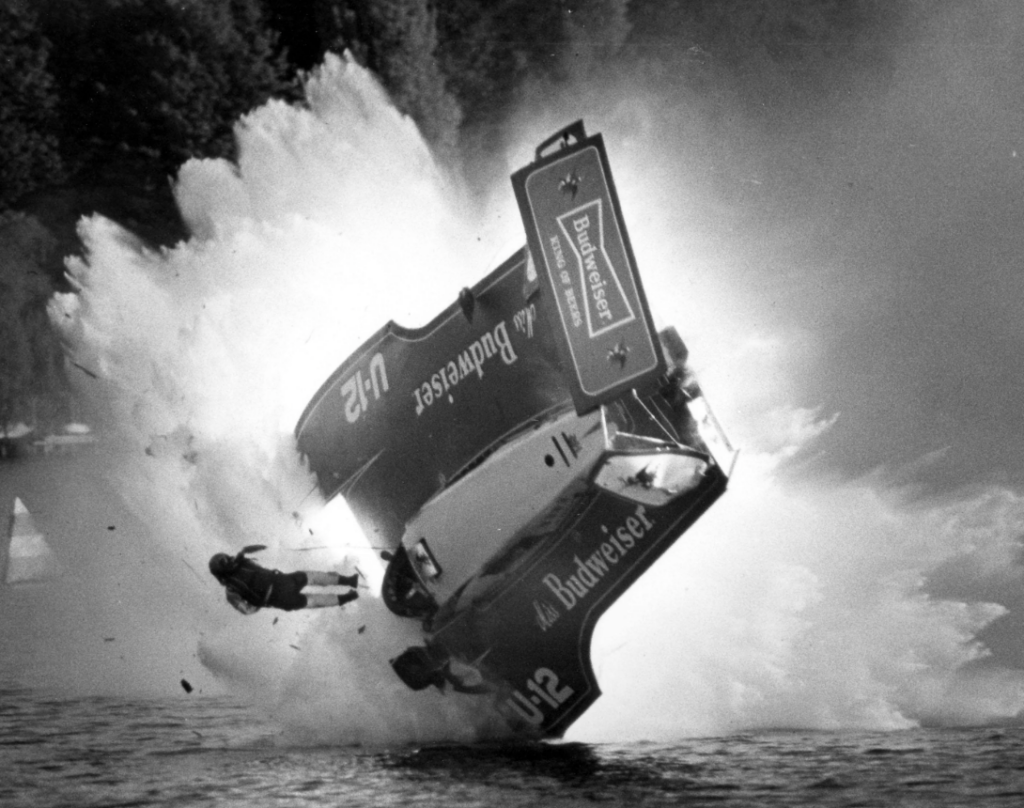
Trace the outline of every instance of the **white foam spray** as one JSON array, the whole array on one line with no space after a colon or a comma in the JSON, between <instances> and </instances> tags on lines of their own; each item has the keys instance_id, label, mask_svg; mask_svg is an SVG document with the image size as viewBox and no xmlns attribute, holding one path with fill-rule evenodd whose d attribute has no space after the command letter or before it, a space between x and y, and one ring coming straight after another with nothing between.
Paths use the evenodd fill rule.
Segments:
<instances>
[{"instance_id":1,"label":"white foam spray","mask_svg":"<svg viewBox=\"0 0 1024 808\"><path fill-rule=\"evenodd\" d=\"M344 509L322 503L295 450L291 430L307 400L338 363L390 317L408 326L422 323L495 264L495 243L514 230L510 189L490 220L468 213L455 186L435 164L411 122L397 113L368 74L350 62L331 57L309 81L305 108L270 102L238 124L239 164L197 160L182 167L176 197L194 236L171 250L150 252L109 221L94 217L81 226L87 254L69 265L80 292L58 298L52 307L76 362L98 377L81 379L108 437L107 470L152 533L154 552L184 560L199 573L182 577L174 612L199 643L199 657L220 683L265 703L299 741L372 744L480 738L503 731L472 696L408 691L391 672L387 660L418 639L414 624L393 618L371 592L340 612L236 616L204 569L209 554L256 542L270 545L262 561L284 568L359 568L379 587L380 566ZM1024 702L1024 685L1015 671L974 672L986 651L974 638L1002 609L992 604L931 598L921 585L930 572L953 558L1005 558L1013 575L1023 504L1013 493L992 491L952 503L909 507L884 478L796 485L777 475L777 466L828 429L833 417L794 407L785 401L787 363L800 355L800 336L747 327L719 282L681 283L679 255L694 269L694 249L665 196L684 206L686 197L644 187L664 133L633 120L624 139L610 146L628 219L654 305L679 323L720 415L739 429L747 449L733 487L705 518L611 610L595 635L594 660L605 696L569 733L576 738L668 737L770 726L899 727L918 721L986 721L1016 716ZM146 612L154 626L164 620L160 606Z\"/></svg>"},{"instance_id":2,"label":"white foam spray","mask_svg":"<svg viewBox=\"0 0 1024 808\"><path fill-rule=\"evenodd\" d=\"M408 326L424 323L477 277L486 259L476 255L457 196L411 122L396 111L372 76L347 59L331 57L308 82L306 107L270 102L238 124L239 165L213 160L189 162L180 171L175 194L193 237L171 249L153 252L110 221L95 216L80 225L87 254L68 263L77 292L56 298L50 312L68 340L73 361L89 373L80 377L82 391L102 423L107 471L151 535L154 557L181 559L196 575L181 577L174 604L132 602L152 623L187 624L199 642L199 657L221 682L272 707L285 723L338 741L371 743L477 737L489 721L465 709L465 696L411 693L392 673L387 661L419 638L415 625L392 618L377 597L382 567L344 507L326 508L296 450L292 430L308 400L341 360L391 317ZM253 543L269 545L260 562L283 569L361 569L371 586L357 603L316 613L236 615L205 567L211 554Z\"/></svg>"},{"instance_id":3,"label":"white foam spray","mask_svg":"<svg viewBox=\"0 0 1024 808\"><path fill-rule=\"evenodd\" d=\"M609 612L595 635L595 656L606 697L573 730L588 739L667 738L684 734L714 734L759 728L896 729L924 724L972 725L1019 720L1024 703L1024 678L1020 671L993 664L977 634L1007 611L997 603L936 597L928 592L927 577L945 564L976 565L997 576L1020 577L1019 542L1024 519L1024 499L1008 490L989 490L952 502L911 505L880 473L859 481L787 485L774 476L765 457L746 455L726 497Z\"/></svg>"}]
</instances>

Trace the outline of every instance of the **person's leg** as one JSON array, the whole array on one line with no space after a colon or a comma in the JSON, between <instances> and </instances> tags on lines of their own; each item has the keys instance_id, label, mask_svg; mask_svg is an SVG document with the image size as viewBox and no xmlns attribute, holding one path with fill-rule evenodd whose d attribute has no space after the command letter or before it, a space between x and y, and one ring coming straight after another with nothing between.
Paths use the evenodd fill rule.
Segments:
<instances>
[{"instance_id":1,"label":"person's leg","mask_svg":"<svg viewBox=\"0 0 1024 808\"><path fill-rule=\"evenodd\" d=\"M266 605L288 611L300 610L306 607L306 598L300 590L308 583L305 574L301 572L286 574L275 571L269 600Z\"/></svg>"},{"instance_id":2,"label":"person's leg","mask_svg":"<svg viewBox=\"0 0 1024 808\"><path fill-rule=\"evenodd\" d=\"M355 587L358 582L358 575L354 574L347 576L332 572L304 571L310 585L319 586L344 586Z\"/></svg>"},{"instance_id":3,"label":"person's leg","mask_svg":"<svg viewBox=\"0 0 1024 808\"><path fill-rule=\"evenodd\" d=\"M310 594L305 596L306 602L306 608L320 608L336 606L342 606L349 602L358 598L358 593L351 591L342 595L328 594Z\"/></svg>"},{"instance_id":4,"label":"person's leg","mask_svg":"<svg viewBox=\"0 0 1024 808\"><path fill-rule=\"evenodd\" d=\"M308 583L315 586L336 586L342 583L340 574L333 572L305 571L304 573L308 579Z\"/></svg>"}]
</instances>

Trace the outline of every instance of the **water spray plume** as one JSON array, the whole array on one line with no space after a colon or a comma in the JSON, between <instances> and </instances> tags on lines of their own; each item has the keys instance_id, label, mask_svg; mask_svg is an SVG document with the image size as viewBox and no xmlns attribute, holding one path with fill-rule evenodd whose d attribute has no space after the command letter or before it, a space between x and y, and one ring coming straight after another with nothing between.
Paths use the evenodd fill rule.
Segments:
<instances>
[{"instance_id":1,"label":"water spray plume","mask_svg":"<svg viewBox=\"0 0 1024 808\"><path fill-rule=\"evenodd\" d=\"M373 78L350 60L331 57L307 82L307 108L273 102L245 117L237 127L240 157L237 167L218 160L193 161L182 167L174 193L193 237L169 249L153 252L109 220L94 216L80 225L86 255L68 262L77 293L56 297L50 311L64 335L73 361L95 374L79 378L81 394L95 413L104 436L106 473L150 531L154 552L167 552L187 562L180 606L191 611L203 663L233 689L279 708L284 722L318 719L323 733L340 742L475 737L481 723L456 696L444 702L409 691L391 672L387 660L419 639L417 630L394 619L373 594L382 576L374 553L339 499L325 506L296 450L292 430L305 404L338 362L391 317L409 326L427 321L476 273L475 258L455 234L464 225L459 200L410 120L397 113ZM342 612L240 618L230 611L214 579L197 580L187 569L204 569L208 556L252 543L268 545L260 561L283 569L362 568L372 590Z\"/></svg>"},{"instance_id":2,"label":"water spray plume","mask_svg":"<svg viewBox=\"0 0 1024 808\"><path fill-rule=\"evenodd\" d=\"M177 176L176 199L193 236L170 250L150 251L118 226L97 216L82 222L85 256L68 262L78 292L56 297L50 310L81 373L78 386L105 433L104 469L151 534L149 552L182 559L175 614L184 614L204 665L227 687L266 703L297 739L310 742L383 743L478 739L506 731L472 696L409 691L392 672L387 661L420 638L418 624L393 617L376 597L381 567L341 500L324 503L296 451L291 431L306 402L342 359L390 318L410 327L426 321L493 265L494 244L476 237L486 225L370 75L348 59L329 58L307 81L305 107L270 102L238 123L238 166L217 160L190 161ZM897 727L924 720L985 720L1015 716L1024 702L1020 675L998 670L972 691L968 670L986 655L975 636L1002 612L996 605L932 598L921 585L930 572L958 557L1010 555L1018 536L981 513L966 549L955 526L976 500L912 509L885 491L884 479L788 484L777 470L830 429L835 416L784 401L785 351L800 335L757 334L729 304L727 283L687 286L679 256L694 254L662 194L637 179L671 163L661 150L679 147L655 123L632 133L619 188L638 257L654 307L671 316L699 312L679 326L723 420L742 431L746 450L732 489L604 618L595 637L595 664L605 696L571 731L572 738L668 737L770 726ZM372 589L343 610L243 618L229 610L215 581L191 574L212 554L254 542L269 546L260 560L283 569L360 566ZM728 362L746 354L759 371L738 378ZM150 626L166 623L163 604L145 611ZM706 323L721 341L689 334ZM1022 502L1011 496L1005 508L1019 514ZM617 159L614 132L607 132L613 164ZM511 190L505 185L503 211L511 211Z\"/></svg>"}]
</instances>

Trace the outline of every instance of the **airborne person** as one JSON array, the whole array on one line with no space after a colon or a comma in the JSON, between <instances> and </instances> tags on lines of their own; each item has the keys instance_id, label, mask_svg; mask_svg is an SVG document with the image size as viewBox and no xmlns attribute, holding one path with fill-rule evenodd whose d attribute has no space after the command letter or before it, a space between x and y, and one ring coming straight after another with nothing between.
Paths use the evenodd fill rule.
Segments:
<instances>
[{"instance_id":1,"label":"airborne person","mask_svg":"<svg viewBox=\"0 0 1024 808\"><path fill-rule=\"evenodd\" d=\"M252 614L265 606L290 611L309 608L341 606L359 597L355 589L358 582L358 574L347 576L332 572L299 571L287 573L264 568L245 556L266 548L262 545L249 545L234 556L218 552L209 561L210 572L226 589L227 602L244 614ZM323 593L302 594L302 590L308 585L321 586L347 586L353 589L343 594Z\"/></svg>"}]
</instances>

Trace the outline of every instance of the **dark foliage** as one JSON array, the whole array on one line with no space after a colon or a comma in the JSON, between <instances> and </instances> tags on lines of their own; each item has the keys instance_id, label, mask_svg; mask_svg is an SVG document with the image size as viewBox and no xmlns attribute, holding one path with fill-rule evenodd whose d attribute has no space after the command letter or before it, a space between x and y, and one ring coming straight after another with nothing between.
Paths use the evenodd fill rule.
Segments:
<instances>
[{"instance_id":1,"label":"dark foliage","mask_svg":"<svg viewBox=\"0 0 1024 808\"><path fill-rule=\"evenodd\" d=\"M439 41L437 19L438 14L428 0L266 0L271 22L281 26L281 40L295 69L308 69L321 62L326 52L342 53L347 51L377 75L399 109L415 119L427 140L437 146L454 147L461 118L460 106L448 87L445 71L438 57Z\"/></svg>"},{"instance_id":2,"label":"dark foliage","mask_svg":"<svg viewBox=\"0 0 1024 808\"><path fill-rule=\"evenodd\" d=\"M34 13L22 0L1 0L0 5L0 214L11 207L18 198L35 188L60 182L63 174L56 132L56 111L58 96L53 78L48 69L50 44L40 33Z\"/></svg>"},{"instance_id":3,"label":"dark foliage","mask_svg":"<svg viewBox=\"0 0 1024 808\"><path fill-rule=\"evenodd\" d=\"M167 174L190 157L232 156L232 127L237 117L287 88L284 61L274 54L274 37L264 24L257 0L207 0L193 4L165 0L58 0L47 5L43 16L46 33L54 43L53 69L62 91L61 142L67 162L77 168L94 170L128 155L150 162Z\"/></svg>"},{"instance_id":4,"label":"dark foliage","mask_svg":"<svg viewBox=\"0 0 1024 808\"><path fill-rule=\"evenodd\" d=\"M375 0L355 6L359 32L357 54L362 50L365 64L379 75L397 107L414 118L429 142L443 146L455 146L461 113L458 103L445 87L445 79L435 55L438 45L437 27L434 13L426 0Z\"/></svg>"},{"instance_id":5,"label":"dark foliage","mask_svg":"<svg viewBox=\"0 0 1024 808\"><path fill-rule=\"evenodd\" d=\"M50 280L40 268L54 247L53 239L44 227L30 217L11 217L0 228L0 434L18 419L33 424L52 422L66 403L60 346L47 320L46 303L54 290Z\"/></svg>"}]
</instances>

